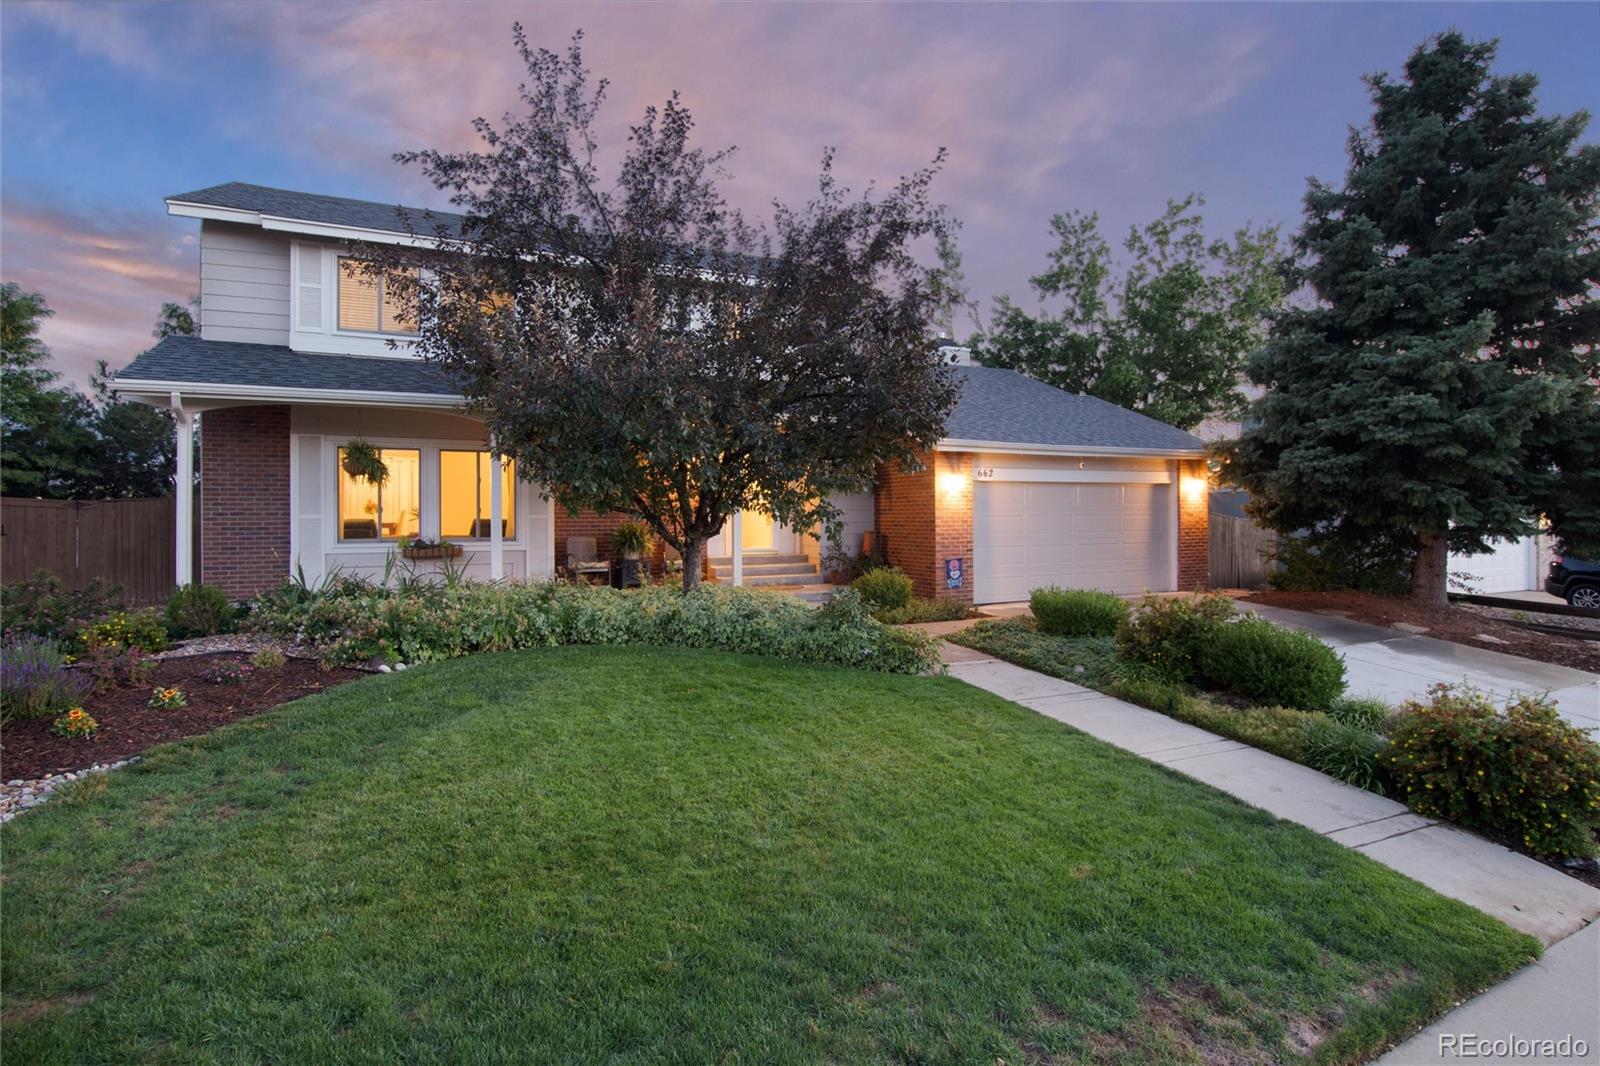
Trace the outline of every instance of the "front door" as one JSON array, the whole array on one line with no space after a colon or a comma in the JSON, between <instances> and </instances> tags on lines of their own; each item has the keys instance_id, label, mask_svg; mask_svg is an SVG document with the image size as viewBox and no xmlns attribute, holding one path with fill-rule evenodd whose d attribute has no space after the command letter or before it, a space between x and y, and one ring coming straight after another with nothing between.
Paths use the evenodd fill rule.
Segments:
<instances>
[{"instance_id":1,"label":"front door","mask_svg":"<svg viewBox=\"0 0 1600 1066\"><path fill-rule=\"evenodd\" d=\"M759 551L772 551L774 547L774 521L770 516L752 511L742 511L741 516L741 546L744 552Z\"/></svg>"}]
</instances>

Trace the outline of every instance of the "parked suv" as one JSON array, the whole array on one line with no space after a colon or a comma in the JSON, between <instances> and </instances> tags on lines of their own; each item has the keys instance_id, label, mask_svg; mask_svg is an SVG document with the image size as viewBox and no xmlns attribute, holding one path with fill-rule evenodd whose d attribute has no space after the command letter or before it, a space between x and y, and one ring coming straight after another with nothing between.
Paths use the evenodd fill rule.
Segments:
<instances>
[{"instance_id":1,"label":"parked suv","mask_svg":"<svg viewBox=\"0 0 1600 1066\"><path fill-rule=\"evenodd\" d=\"M1546 592L1564 599L1571 606L1596 610L1600 610L1600 562L1557 557L1553 561L1544 586Z\"/></svg>"}]
</instances>

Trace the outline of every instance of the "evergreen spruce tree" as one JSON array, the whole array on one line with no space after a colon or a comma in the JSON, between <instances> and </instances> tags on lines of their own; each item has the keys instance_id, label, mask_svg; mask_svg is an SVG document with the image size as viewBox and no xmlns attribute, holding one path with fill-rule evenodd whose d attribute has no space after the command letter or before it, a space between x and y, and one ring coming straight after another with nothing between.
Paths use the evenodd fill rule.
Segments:
<instances>
[{"instance_id":1,"label":"evergreen spruce tree","mask_svg":"<svg viewBox=\"0 0 1600 1066\"><path fill-rule=\"evenodd\" d=\"M1249 362L1249 377L1268 391L1253 407L1243 438L1223 449L1228 479L1252 492L1251 513L1271 527L1328 544L1400 544L1411 556L1412 596L1429 603L1446 601L1448 551L1483 552L1492 538L1524 535L1548 517L1566 552L1600 557L1600 303L1600 147L1578 144L1589 115L1538 116L1535 76L1491 74L1496 45L1446 33L1416 49L1399 80L1369 76L1374 112L1370 128L1350 133L1348 169L1342 189L1310 180L1303 227L1296 241L1299 279L1311 296L1278 317L1268 342Z\"/></svg>"}]
</instances>

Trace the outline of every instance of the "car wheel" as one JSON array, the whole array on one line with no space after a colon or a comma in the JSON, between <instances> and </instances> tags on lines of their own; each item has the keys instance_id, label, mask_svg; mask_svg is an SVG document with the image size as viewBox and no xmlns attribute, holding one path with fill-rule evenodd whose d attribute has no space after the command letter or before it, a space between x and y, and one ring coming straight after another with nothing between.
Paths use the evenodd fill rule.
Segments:
<instances>
[{"instance_id":1,"label":"car wheel","mask_svg":"<svg viewBox=\"0 0 1600 1066\"><path fill-rule=\"evenodd\" d=\"M1570 606L1594 610L1600 610L1600 587L1584 585L1573 588L1568 592L1567 601Z\"/></svg>"}]
</instances>

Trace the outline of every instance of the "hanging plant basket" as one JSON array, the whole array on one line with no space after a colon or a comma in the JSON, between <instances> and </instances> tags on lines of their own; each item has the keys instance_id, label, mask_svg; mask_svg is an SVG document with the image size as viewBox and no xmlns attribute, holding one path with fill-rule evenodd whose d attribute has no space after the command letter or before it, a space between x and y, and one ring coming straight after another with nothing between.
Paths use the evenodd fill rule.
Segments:
<instances>
[{"instance_id":1,"label":"hanging plant basket","mask_svg":"<svg viewBox=\"0 0 1600 1066\"><path fill-rule=\"evenodd\" d=\"M367 481L376 486L381 486L388 478L389 472L376 447L362 439L352 439L343 445L343 468L351 477Z\"/></svg>"}]
</instances>

